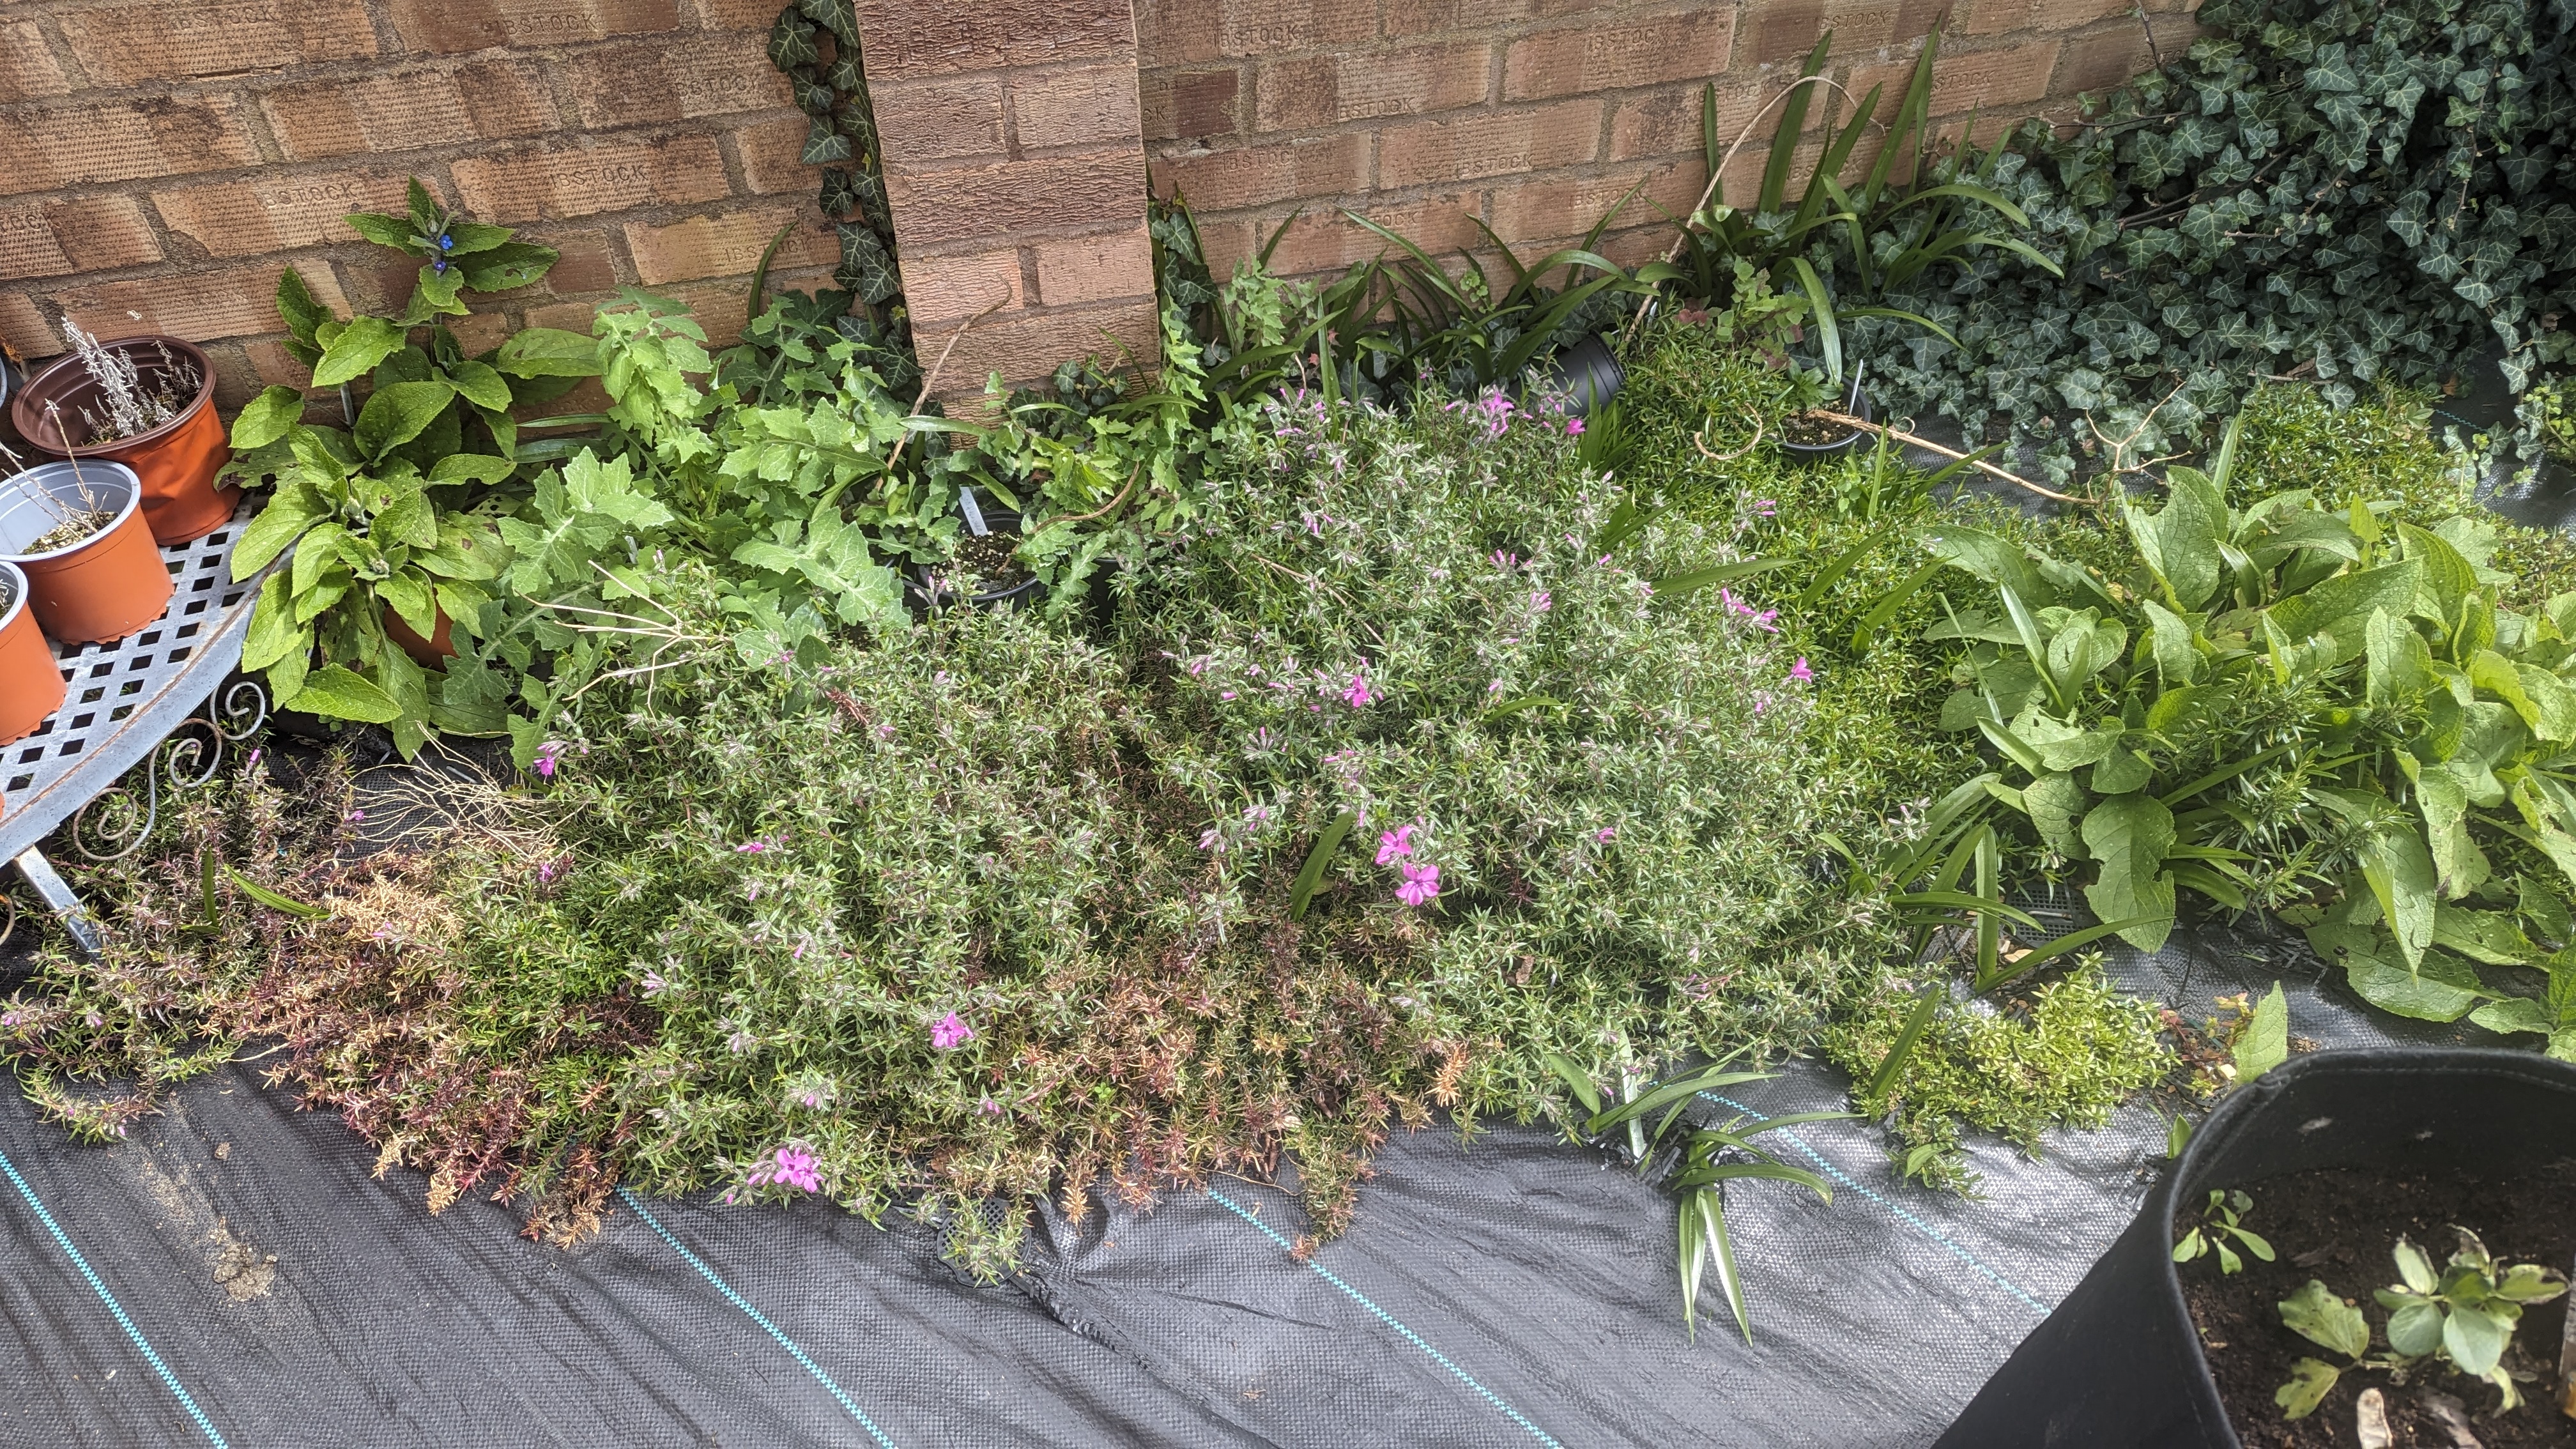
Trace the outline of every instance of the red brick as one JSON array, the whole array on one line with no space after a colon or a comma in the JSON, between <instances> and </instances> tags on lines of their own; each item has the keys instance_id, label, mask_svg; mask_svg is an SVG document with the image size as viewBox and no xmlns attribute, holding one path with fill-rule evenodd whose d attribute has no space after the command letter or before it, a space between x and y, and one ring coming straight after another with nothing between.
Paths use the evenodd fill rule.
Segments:
<instances>
[{"instance_id":1,"label":"red brick","mask_svg":"<svg viewBox=\"0 0 2576 1449\"><path fill-rule=\"evenodd\" d=\"M1006 101L1003 80L992 75L891 82L871 88L880 134L891 162L900 165L965 156L1002 155L1006 150Z\"/></svg>"},{"instance_id":2,"label":"red brick","mask_svg":"<svg viewBox=\"0 0 2576 1449\"><path fill-rule=\"evenodd\" d=\"M1257 80L1256 126L1262 130L1305 129L1376 118L1412 115L1480 104L1490 96L1490 51L1482 44L1418 46L1382 52L1355 52L1275 61L1261 66Z\"/></svg>"},{"instance_id":3,"label":"red brick","mask_svg":"<svg viewBox=\"0 0 2576 1449\"><path fill-rule=\"evenodd\" d=\"M1458 31L1477 32L1513 25L1599 11L1605 7L1603 0L1394 0L1387 7L1383 26L1388 36L1409 36Z\"/></svg>"},{"instance_id":4,"label":"red brick","mask_svg":"<svg viewBox=\"0 0 2576 1449\"><path fill-rule=\"evenodd\" d=\"M415 70L281 87L262 94L261 104L272 131L290 159L305 160L368 152L396 152L472 139L509 139L550 130L556 122L551 96L537 64L522 60L501 60L449 70Z\"/></svg>"},{"instance_id":5,"label":"red brick","mask_svg":"<svg viewBox=\"0 0 2576 1449\"><path fill-rule=\"evenodd\" d=\"M588 334L591 330L600 304L586 301L567 301L546 304L530 305L523 313L524 325L533 328L548 328Z\"/></svg>"},{"instance_id":6,"label":"red brick","mask_svg":"<svg viewBox=\"0 0 2576 1449\"><path fill-rule=\"evenodd\" d=\"M51 292L47 297L85 330L109 335L151 332L172 335L192 341L274 334L281 326L274 304L275 287L283 269L274 263L222 269L198 269L182 274L94 284ZM311 263L298 268L317 301L337 314L346 315L347 305L328 268Z\"/></svg>"},{"instance_id":7,"label":"red brick","mask_svg":"<svg viewBox=\"0 0 2576 1449\"><path fill-rule=\"evenodd\" d=\"M415 290L419 271L425 263L398 252L372 246L343 260L337 268L349 301L357 310L378 314L390 314L402 311Z\"/></svg>"},{"instance_id":8,"label":"red brick","mask_svg":"<svg viewBox=\"0 0 2576 1449\"><path fill-rule=\"evenodd\" d=\"M341 173L299 174L264 171L243 179L154 193L153 205L170 231L188 237L216 257L241 257L362 239L341 218L352 211L401 212L405 208L406 182L401 173Z\"/></svg>"},{"instance_id":9,"label":"red brick","mask_svg":"<svg viewBox=\"0 0 2576 1449\"><path fill-rule=\"evenodd\" d=\"M1133 61L1137 33L1128 0L975 0L967 6L908 0L857 0L856 9L871 83L1084 60Z\"/></svg>"},{"instance_id":10,"label":"red brick","mask_svg":"<svg viewBox=\"0 0 2576 1449\"><path fill-rule=\"evenodd\" d=\"M1039 302L1049 307L1155 296L1150 238L1142 224L1130 231L1097 236L1035 242Z\"/></svg>"},{"instance_id":11,"label":"red brick","mask_svg":"<svg viewBox=\"0 0 2576 1449\"><path fill-rule=\"evenodd\" d=\"M1733 28L1732 11L1702 11L1614 25L1596 23L1545 31L1514 42L1505 54L1503 89L1504 100L1540 99L1712 77L1725 69Z\"/></svg>"},{"instance_id":12,"label":"red brick","mask_svg":"<svg viewBox=\"0 0 2576 1449\"><path fill-rule=\"evenodd\" d=\"M528 150L456 161L450 166L467 211L483 219L502 222L569 217L653 204L701 202L725 195L730 190L712 139L685 135L668 139Z\"/></svg>"},{"instance_id":13,"label":"red brick","mask_svg":"<svg viewBox=\"0 0 2576 1449\"><path fill-rule=\"evenodd\" d=\"M13 290L0 292L0 342L21 356L32 359L52 356L64 350L64 342L25 293Z\"/></svg>"},{"instance_id":14,"label":"red brick","mask_svg":"<svg viewBox=\"0 0 2576 1449\"><path fill-rule=\"evenodd\" d=\"M605 232L591 230L568 231L552 228L521 231L517 239L554 247L560 255L542 281L547 291L558 297L577 296L614 290L625 279L620 275Z\"/></svg>"},{"instance_id":15,"label":"red brick","mask_svg":"<svg viewBox=\"0 0 2576 1449\"><path fill-rule=\"evenodd\" d=\"M1702 87L1688 85L1621 100L1613 113L1607 160L1618 161L1682 154L1703 156ZM1769 97L1758 83L1721 86L1717 94L1717 137L1721 154L1756 120Z\"/></svg>"},{"instance_id":16,"label":"red brick","mask_svg":"<svg viewBox=\"0 0 2576 1449\"><path fill-rule=\"evenodd\" d=\"M1378 0L1219 0L1218 42L1220 53L1230 56L1271 56L1283 53L1333 48L1374 39L1377 35Z\"/></svg>"},{"instance_id":17,"label":"red brick","mask_svg":"<svg viewBox=\"0 0 2576 1449\"><path fill-rule=\"evenodd\" d=\"M2054 39L2017 44L2000 49L1966 54L1944 53L1935 62L1930 110L1935 117L2036 101L2046 96L2062 43ZM1872 87L1883 87L1879 115L1882 120L1894 118L1915 65L1909 57L1887 64L1855 68L1845 85L1850 95L1863 98Z\"/></svg>"},{"instance_id":18,"label":"red brick","mask_svg":"<svg viewBox=\"0 0 2576 1449\"><path fill-rule=\"evenodd\" d=\"M802 162L802 149L809 130L809 121L801 115L743 127L732 134L748 188L756 195L796 191L810 192L821 184L821 169Z\"/></svg>"},{"instance_id":19,"label":"red brick","mask_svg":"<svg viewBox=\"0 0 2576 1449\"><path fill-rule=\"evenodd\" d=\"M477 310L465 317L447 319L447 325L467 355L471 356L497 348L516 330L505 313L488 302L480 302ZM587 332L587 325L579 330Z\"/></svg>"},{"instance_id":20,"label":"red brick","mask_svg":"<svg viewBox=\"0 0 2576 1449\"><path fill-rule=\"evenodd\" d=\"M680 14L676 0L390 0L389 10L403 45L412 53L462 53L500 46L539 47L599 40L621 35L666 32L679 26Z\"/></svg>"},{"instance_id":21,"label":"red brick","mask_svg":"<svg viewBox=\"0 0 2576 1449\"><path fill-rule=\"evenodd\" d=\"M747 275L755 269L765 249L784 226L795 225L776 257L781 266L831 265L840 253L833 232L804 205L791 202L694 217L666 225L629 222L622 229L640 281L648 286L710 278Z\"/></svg>"},{"instance_id":22,"label":"red brick","mask_svg":"<svg viewBox=\"0 0 2576 1449\"><path fill-rule=\"evenodd\" d=\"M1015 76L1009 85L1014 137L1020 147L1029 151L1068 145L1133 144L1142 137L1137 84L1134 66L1122 63Z\"/></svg>"},{"instance_id":23,"label":"red brick","mask_svg":"<svg viewBox=\"0 0 2576 1449\"><path fill-rule=\"evenodd\" d=\"M1669 240L1672 225L1665 217L1687 217L1705 186L1704 164L1697 158L1643 167L1633 166L1591 177L1541 176L1496 186L1491 223L1495 232L1519 251L1522 243L1572 244L1627 197L1612 224L1622 230L1661 228ZM1523 264L1534 263L1543 252L1532 246L1521 254Z\"/></svg>"},{"instance_id":24,"label":"red brick","mask_svg":"<svg viewBox=\"0 0 2576 1449\"><path fill-rule=\"evenodd\" d=\"M373 28L360 0L257 0L235 4L158 3L79 12L62 17L63 32L94 85L128 85L140 82L231 75L308 63L373 58L377 53Z\"/></svg>"},{"instance_id":25,"label":"red brick","mask_svg":"<svg viewBox=\"0 0 2576 1449\"><path fill-rule=\"evenodd\" d=\"M1210 0L1134 0L1133 8L1140 67L1148 71L1161 67L1201 63L1218 58L1218 5Z\"/></svg>"},{"instance_id":26,"label":"red brick","mask_svg":"<svg viewBox=\"0 0 2576 1449\"><path fill-rule=\"evenodd\" d=\"M64 186L133 180L253 164L257 159L232 98L218 96L186 101L165 98L52 110L20 109L0 116L0 195L46 190Z\"/></svg>"},{"instance_id":27,"label":"red brick","mask_svg":"<svg viewBox=\"0 0 2576 1449\"><path fill-rule=\"evenodd\" d=\"M654 40L599 48L570 56L564 63L581 123L590 129L731 114L792 105L787 79L767 58L764 38L756 34L729 34L688 41Z\"/></svg>"},{"instance_id":28,"label":"red brick","mask_svg":"<svg viewBox=\"0 0 2576 1449\"><path fill-rule=\"evenodd\" d=\"M1162 196L1182 195L1196 208L1211 211L1233 210L1287 200L1353 194L1367 189L1365 136L1347 132L1323 137L1224 150L1181 153L1158 158L1153 170L1155 192Z\"/></svg>"},{"instance_id":29,"label":"red brick","mask_svg":"<svg viewBox=\"0 0 2576 1449\"><path fill-rule=\"evenodd\" d=\"M2093 34L2070 38L2065 42L2048 94L2062 96L2100 92L2118 86L2153 66L2147 35L2133 23Z\"/></svg>"},{"instance_id":30,"label":"red brick","mask_svg":"<svg viewBox=\"0 0 2576 1449\"><path fill-rule=\"evenodd\" d=\"M1952 10L1952 0L1830 0L1824 15L1824 27L1834 33L1833 56L1854 59L1901 44L1911 51L1919 48L1920 41Z\"/></svg>"},{"instance_id":31,"label":"red brick","mask_svg":"<svg viewBox=\"0 0 2576 1449\"><path fill-rule=\"evenodd\" d=\"M1605 103L1598 99L1576 99L1530 110L1472 115L1461 119L1418 122L1384 130L1379 142L1379 186L1391 188L1428 183L1434 184L1559 167L1596 158Z\"/></svg>"},{"instance_id":32,"label":"red brick","mask_svg":"<svg viewBox=\"0 0 2576 1449\"><path fill-rule=\"evenodd\" d=\"M702 23L708 30L747 30L760 32L765 37L784 5L783 0L698 0L698 8Z\"/></svg>"},{"instance_id":33,"label":"red brick","mask_svg":"<svg viewBox=\"0 0 2576 1449\"><path fill-rule=\"evenodd\" d=\"M1967 14L1955 29L1962 35L1986 35L2010 33L2027 29L2048 32L2074 29L2101 19L2132 14L2132 6L2119 0L1973 0Z\"/></svg>"},{"instance_id":34,"label":"red brick","mask_svg":"<svg viewBox=\"0 0 2576 1449\"><path fill-rule=\"evenodd\" d=\"M291 355L280 340L262 339L238 343L248 365L247 379L256 387L287 386L303 389L310 386L310 369ZM325 420L337 424L337 397L329 398L330 417ZM322 401L319 397L309 401L309 407Z\"/></svg>"},{"instance_id":35,"label":"red brick","mask_svg":"<svg viewBox=\"0 0 2576 1449\"><path fill-rule=\"evenodd\" d=\"M70 86L32 18L0 22L0 105L68 94Z\"/></svg>"},{"instance_id":36,"label":"red brick","mask_svg":"<svg viewBox=\"0 0 2576 1449\"><path fill-rule=\"evenodd\" d=\"M950 353L934 394L944 399L980 396L988 374L998 370L1009 384L1033 381L1048 377L1060 362L1093 355L1112 367L1132 362L1152 369L1159 361L1160 323L1154 303L1142 303L1000 314L972 327ZM941 355L955 329L917 332L916 347L926 366Z\"/></svg>"},{"instance_id":37,"label":"red brick","mask_svg":"<svg viewBox=\"0 0 2576 1449\"><path fill-rule=\"evenodd\" d=\"M1142 133L1148 140L1201 139L1231 135L1241 130L1238 103L1242 88L1240 71L1231 68L1211 71L1155 72L1139 74Z\"/></svg>"},{"instance_id":38,"label":"red brick","mask_svg":"<svg viewBox=\"0 0 2576 1449\"><path fill-rule=\"evenodd\" d=\"M945 327L982 313L1000 303L1005 310L1015 310L1026 305L1020 254L1016 246L981 252L903 258L905 302L916 326Z\"/></svg>"},{"instance_id":39,"label":"red brick","mask_svg":"<svg viewBox=\"0 0 2576 1449\"><path fill-rule=\"evenodd\" d=\"M24 279L132 267L160 260L162 253L134 200L123 196L101 196L78 200L62 200L15 208L0 208L0 276Z\"/></svg>"},{"instance_id":40,"label":"red brick","mask_svg":"<svg viewBox=\"0 0 2576 1449\"><path fill-rule=\"evenodd\" d=\"M1125 223L1142 219L1147 204L1142 156L1123 150L944 167L892 168L887 179L898 237L906 249L1004 237L1042 228L1076 228L1098 223Z\"/></svg>"},{"instance_id":41,"label":"red brick","mask_svg":"<svg viewBox=\"0 0 2576 1449\"><path fill-rule=\"evenodd\" d=\"M1746 32L1740 54L1742 60L1758 67L1802 61L1812 50L1823 33L1825 8L1821 0L1773 0L1752 6L1745 18Z\"/></svg>"},{"instance_id":42,"label":"red brick","mask_svg":"<svg viewBox=\"0 0 2576 1449\"><path fill-rule=\"evenodd\" d=\"M1338 271L1350 265L1401 250L1381 236L1351 221L1337 208L1311 208L1293 220L1272 251L1271 268L1282 275L1299 276ZM1439 258L1483 244L1483 239L1473 223L1482 210L1481 193L1451 193L1407 203L1365 205L1353 208ZM1267 242L1276 223L1258 226L1260 241ZM1229 268L1237 253L1222 253Z\"/></svg>"}]
</instances>

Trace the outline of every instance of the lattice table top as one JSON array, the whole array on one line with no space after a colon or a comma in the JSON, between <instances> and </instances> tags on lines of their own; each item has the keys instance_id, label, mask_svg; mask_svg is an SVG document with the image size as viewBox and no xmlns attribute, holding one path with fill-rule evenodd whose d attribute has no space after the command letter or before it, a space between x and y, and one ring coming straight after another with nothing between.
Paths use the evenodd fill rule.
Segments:
<instances>
[{"instance_id":1,"label":"lattice table top","mask_svg":"<svg viewBox=\"0 0 2576 1449\"><path fill-rule=\"evenodd\" d=\"M155 623L112 645L53 646L67 686L66 705L29 737L0 748L0 790L5 790L6 814L0 817L0 861L33 846L131 770L216 694L239 660L261 580L230 581L232 549L260 503L247 500L231 524L193 543L161 550L176 587L170 609ZM230 738L223 714L208 715L220 738Z\"/></svg>"}]
</instances>

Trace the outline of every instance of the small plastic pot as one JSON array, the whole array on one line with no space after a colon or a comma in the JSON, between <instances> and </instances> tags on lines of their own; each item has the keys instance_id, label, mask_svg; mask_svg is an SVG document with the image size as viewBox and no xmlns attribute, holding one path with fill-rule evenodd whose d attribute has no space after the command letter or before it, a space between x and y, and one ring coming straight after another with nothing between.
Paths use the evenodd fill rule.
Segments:
<instances>
[{"instance_id":1,"label":"small plastic pot","mask_svg":"<svg viewBox=\"0 0 2576 1449\"><path fill-rule=\"evenodd\" d=\"M0 561L0 744L11 743L32 733L63 704L66 694L66 684L33 616L27 575L14 564Z\"/></svg>"},{"instance_id":2,"label":"small plastic pot","mask_svg":"<svg viewBox=\"0 0 2576 1449\"><path fill-rule=\"evenodd\" d=\"M1870 434L1868 430L1853 428L1839 439L1822 443L1800 443L1783 438L1780 445L1784 453L1795 462L1818 463L1847 456ZM1859 389L1859 379L1855 377L1852 389L1841 411L1867 421L1876 422L1874 411L1867 395Z\"/></svg>"},{"instance_id":3,"label":"small plastic pot","mask_svg":"<svg viewBox=\"0 0 2576 1449\"><path fill-rule=\"evenodd\" d=\"M425 669L444 669L445 661L458 656L452 637L452 619L442 608L436 613L433 634L425 639L388 605L383 614L383 624L388 638L405 652L416 664Z\"/></svg>"},{"instance_id":4,"label":"small plastic pot","mask_svg":"<svg viewBox=\"0 0 2576 1449\"><path fill-rule=\"evenodd\" d=\"M10 416L18 430L39 452L56 457L115 462L131 467L143 483L142 511L155 541L164 546L194 541L229 522L242 494L239 487L215 488L213 479L231 456L228 438L213 403L215 373L209 358L196 346L175 338L148 336L103 341L103 348L126 355L149 382L169 375L161 354L195 369L200 382L195 396L176 419L140 434L101 444L74 444L64 432L79 427L83 412L102 413L100 387L76 354L63 358L27 381L10 404Z\"/></svg>"},{"instance_id":5,"label":"small plastic pot","mask_svg":"<svg viewBox=\"0 0 2576 1449\"><path fill-rule=\"evenodd\" d=\"M961 509L967 516L970 532L977 535L1019 535L1022 515L976 496L971 490L961 489ZM1043 596L1043 582L1033 574L1015 584L981 591L966 596L965 602L976 608L1001 609L1021 607ZM915 566L914 580L906 585L907 598L918 608L944 608L957 602L957 594L950 588L934 587L932 571L925 566Z\"/></svg>"},{"instance_id":6,"label":"small plastic pot","mask_svg":"<svg viewBox=\"0 0 2576 1449\"><path fill-rule=\"evenodd\" d=\"M1574 415L1587 417L1611 401L1624 384L1624 368L1613 351L1600 337L1587 335L1549 362L1546 392L1564 394Z\"/></svg>"},{"instance_id":7,"label":"small plastic pot","mask_svg":"<svg viewBox=\"0 0 2576 1449\"><path fill-rule=\"evenodd\" d=\"M129 635L164 615L176 588L141 514L142 487L134 472L122 464L81 460L44 464L0 482L0 559L16 564L28 577L32 610L44 633L62 644L106 642ZM68 546L39 554L26 551L58 525L61 510L92 507L113 512L110 525Z\"/></svg>"},{"instance_id":8,"label":"small plastic pot","mask_svg":"<svg viewBox=\"0 0 2576 1449\"><path fill-rule=\"evenodd\" d=\"M2199 1128L2179 1163L2150 1193L2137 1219L2056 1310L2027 1337L1934 1447L1939 1449L2243 1449L2219 1395L2172 1261L2176 1204L2196 1201L2213 1188L2252 1187L2265 1179L2328 1167L2381 1172L2491 1170L2498 1164L2551 1162L2576 1153L2576 1065L2530 1053L2493 1050L2384 1048L2317 1053L2276 1068L2232 1096Z\"/></svg>"}]
</instances>

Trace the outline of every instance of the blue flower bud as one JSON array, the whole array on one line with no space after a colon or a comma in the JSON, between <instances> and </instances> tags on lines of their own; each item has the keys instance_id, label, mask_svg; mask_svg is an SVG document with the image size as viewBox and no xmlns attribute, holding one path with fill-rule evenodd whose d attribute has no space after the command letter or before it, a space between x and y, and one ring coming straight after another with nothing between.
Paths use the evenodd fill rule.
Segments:
<instances>
[{"instance_id":1,"label":"blue flower bud","mask_svg":"<svg viewBox=\"0 0 2576 1449\"><path fill-rule=\"evenodd\" d=\"M452 238L448 233L442 232L438 238L437 243L441 251L451 250L453 245Z\"/></svg>"},{"instance_id":2,"label":"blue flower bud","mask_svg":"<svg viewBox=\"0 0 2576 1449\"><path fill-rule=\"evenodd\" d=\"M433 259L433 271L442 276L450 264L443 255Z\"/></svg>"}]
</instances>

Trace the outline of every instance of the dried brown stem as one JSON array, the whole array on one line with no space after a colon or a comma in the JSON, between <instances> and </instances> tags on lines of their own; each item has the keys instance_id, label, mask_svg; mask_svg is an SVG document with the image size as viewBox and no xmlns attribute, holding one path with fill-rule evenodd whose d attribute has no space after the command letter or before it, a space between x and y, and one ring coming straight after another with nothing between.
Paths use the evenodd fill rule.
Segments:
<instances>
[{"instance_id":1,"label":"dried brown stem","mask_svg":"<svg viewBox=\"0 0 2576 1449\"><path fill-rule=\"evenodd\" d=\"M2094 500L2051 490L1970 455L1897 428L1833 410L1814 409L1808 415L1832 422L1876 432L1904 443L1965 463L1981 472L2051 500L2077 504L2091 504Z\"/></svg>"}]
</instances>

